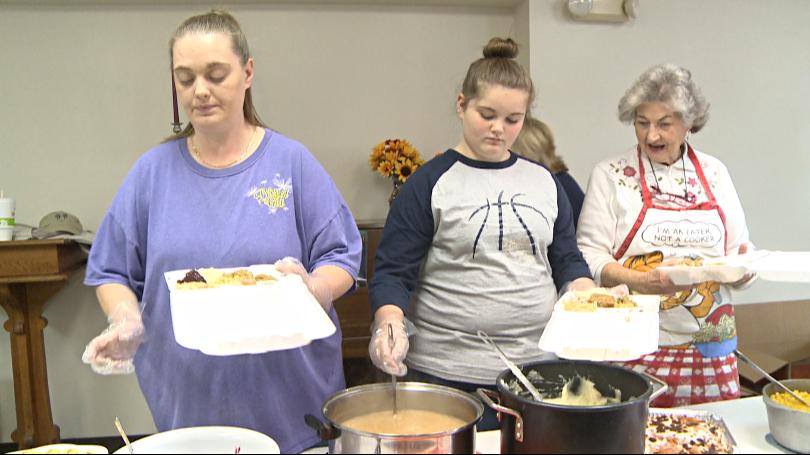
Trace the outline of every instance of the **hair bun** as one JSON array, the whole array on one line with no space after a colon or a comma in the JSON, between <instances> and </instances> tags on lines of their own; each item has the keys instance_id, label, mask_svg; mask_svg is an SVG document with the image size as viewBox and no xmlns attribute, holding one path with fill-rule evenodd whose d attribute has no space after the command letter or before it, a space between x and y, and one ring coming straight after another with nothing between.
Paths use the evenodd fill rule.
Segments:
<instances>
[{"instance_id":1,"label":"hair bun","mask_svg":"<svg viewBox=\"0 0 810 455\"><path fill-rule=\"evenodd\" d=\"M504 38L494 37L488 42L483 51L484 58L501 58L514 59L518 54L518 44L510 38L502 39Z\"/></svg>"}]
</instances>

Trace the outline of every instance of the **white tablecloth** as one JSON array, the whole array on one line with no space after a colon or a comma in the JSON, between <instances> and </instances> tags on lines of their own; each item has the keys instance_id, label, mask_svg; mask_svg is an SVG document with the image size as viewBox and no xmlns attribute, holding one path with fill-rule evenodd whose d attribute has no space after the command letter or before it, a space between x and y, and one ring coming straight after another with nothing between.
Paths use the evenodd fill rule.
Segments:
<instances>
[{"instance_id":1,"label":"white tablecloth","mask_svg":"<svg viewBox=\"0 0 810 455\"><path fill-rule=\"evenodd\" d=\"M765 405L760 396L692 406L684 408L711 412L721 417L725 422L737 444L738 453L757 453L768 454L793 453L777 445L770 436ZM484 454L500 454L500 431L495 430L476 433L476 452ZM310 449L303 453L327 453L326 448Z\"/></svg>"}]
</instances>

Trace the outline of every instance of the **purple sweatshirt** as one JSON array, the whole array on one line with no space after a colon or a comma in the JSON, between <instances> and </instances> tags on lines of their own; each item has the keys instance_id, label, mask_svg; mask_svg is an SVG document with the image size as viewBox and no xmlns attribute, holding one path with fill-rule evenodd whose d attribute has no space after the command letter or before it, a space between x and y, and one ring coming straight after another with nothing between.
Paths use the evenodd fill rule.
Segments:
<instances>
[{"instance_id":1,"label":"purple sweatshirt","mask_svg":"<svg viewBox=\"0 0 810 455\"><path fill-rule=\"evenodd\" d=\"M272 262L287 256L298 258L309 272L325 264L339 266L356 278L360 260L361 240L354 219L334 183L314 157L301 144L268 129L259 149L242 163L227 169L208 169L195 162L182 139L164 143L145 153L126 177L100 227L91 250L85 281L89 287L116 282L130 287L142 302L146 339L135 356L136 375L159 432L187 426L224 425L251 428L275 438L283 453L299 452L320 441L315 432L304 424L304 414L321 415L322 405L330 395L345 387L341 351L341 335L334 307L329 314L339 331L330 337L299 348L256 355L210 356L179 346L174 339L168 289L162 274L170 270L207 267L236 267Z\"/></svg>"}]
</instances>

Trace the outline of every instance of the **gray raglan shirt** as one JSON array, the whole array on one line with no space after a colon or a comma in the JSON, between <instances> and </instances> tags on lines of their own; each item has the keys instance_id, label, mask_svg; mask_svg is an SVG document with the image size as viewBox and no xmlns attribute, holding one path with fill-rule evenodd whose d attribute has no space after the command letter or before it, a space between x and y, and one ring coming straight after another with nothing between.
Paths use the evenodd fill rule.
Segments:
<instances>
[{"instance_id":1,"label":"gray raglan shirt","mask_svg":"<svg viewBox=\"0 0 810 455\"><path fill-rule=\"evenodd\" d=\"M412 175L391 207L377 252L370 290L372 310L387 304L398 305L417 329L410 338L410 349L405 362L412 368L449 380L491 385L504 367L494 352L476 336L478 329L487 332L516 364L536 361L548 356L540 351L537 345L561 288L575 278L592 276L576 244L572 209L558 180L542 165L513 154L505 161L496 163L471 160L452 149L429 161Z\"/></svg>"}]
</instances>

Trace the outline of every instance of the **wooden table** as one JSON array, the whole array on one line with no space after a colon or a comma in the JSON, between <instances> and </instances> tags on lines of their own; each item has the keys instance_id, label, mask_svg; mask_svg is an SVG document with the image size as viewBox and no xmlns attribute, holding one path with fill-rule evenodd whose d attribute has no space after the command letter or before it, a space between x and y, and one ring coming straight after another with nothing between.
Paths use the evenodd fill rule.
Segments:
<instances>
[{"instance_id":1,"label":"wooden table","mask_svg":"<svg viewBox=\"0 0 810 455\"><path fill-rule=\"evenodd\" d=\"M16 410L17 428L12 432L11 437L21 449L58 442L60 438L59 429L53 422L49 394L43 330L48 323L42 316L43 309L48 300L62 288L71 273L86 261L86 255L76 242L61 240L33 240L0 242L0 304L9 316L3 327L10 333L10 341Z\"/></svg>"}]
</instances>

